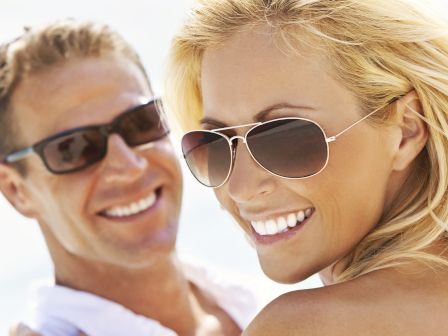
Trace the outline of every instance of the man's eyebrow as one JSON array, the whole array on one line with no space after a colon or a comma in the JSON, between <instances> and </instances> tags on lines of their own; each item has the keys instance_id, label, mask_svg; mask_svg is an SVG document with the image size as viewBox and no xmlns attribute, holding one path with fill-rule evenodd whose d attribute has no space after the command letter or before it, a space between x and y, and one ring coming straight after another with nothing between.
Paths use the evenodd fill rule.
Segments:
<instances>
[{"instance_id":1,"label":"man's eyebrow","mask_svg":"<svg viewBox=\"0 0 448 336\"><path fill-rule=\"evenodd\" d=\"M314 110L314 108L310 106L300 105L295 105L287 103L277 103L266 108L256 114L253 118L255 122L261 122L266 120L268 115L272 112L276 110L287 108L301 109L308 110ZM223 128L230 126L220 121L209 117L205 117L200 120L200 124L205 124L217 127L213 128Z\"/></svg>"}]
</instances>

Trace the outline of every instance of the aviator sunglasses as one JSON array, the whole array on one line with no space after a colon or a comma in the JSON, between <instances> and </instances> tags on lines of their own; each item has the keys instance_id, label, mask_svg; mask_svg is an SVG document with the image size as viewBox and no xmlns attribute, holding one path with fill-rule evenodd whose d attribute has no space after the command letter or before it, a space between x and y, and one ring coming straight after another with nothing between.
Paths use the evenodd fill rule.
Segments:
<instances>
[{"instance_id":1,"label":"aviator sunglasses","mask_svg":"<svg viewBox=\"0 0 448 336\"><path fill-rule=\"evenodd\" d=\"M209 130L196 130L186 133L183 137L181 143L182 151L188 167L196 179L203 185L216 188L222 186L229 179L235 162L237 142L238 138L242 140L254 161L267 171L279 177L291 179L302 179L314 176L321 172L327 165L329 158L329 143L333 142L340 136L379 110L378 108L352 124L335 135L328 137L322 127L316 122L308 119L297 117L288 117L275 119L267 121ZM229 137L221 132L245 127L252 127L242 136L237 135Z\"/></svg>"},{"instance_id":2,"label":"aviator sunglasses","mask_svg":"<svg viewBox=\"0 0 448 336\"><path fill-rule=\"evenodd\" d=\"M160 114L161 103L159 99L153 99L124 111L109 123L105 124L85 126L64 131L48 137L29 147L8 154L3 161L7 163L13 163L23 159L33 154L37 154L42 160L48 170L54 174L65 174L79 171L86 168L103 159L107 153L108 135L117 134L121 136L129 147L133 147L149 143L165 137L169 131Z\"/></svg>"}]
</instances>

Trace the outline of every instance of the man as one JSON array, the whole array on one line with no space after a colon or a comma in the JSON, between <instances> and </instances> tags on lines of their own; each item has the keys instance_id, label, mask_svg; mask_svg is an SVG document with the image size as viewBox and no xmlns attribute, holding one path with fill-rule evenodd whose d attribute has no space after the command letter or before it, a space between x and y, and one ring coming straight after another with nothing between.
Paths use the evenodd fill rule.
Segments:
<instances>
[{"instance_id":1,"label":"man","mask_svg":"<svg viewBox=\"0 0 448 336\"><path fill-rule=\"evenodd\" d=\"M198 268L181 263L174 252L181 201L182 178L179 166L167 136L168 130L157 112L158 100L154 99L144 68L134 50L117 34L105 26L71 21L61 21L39 28L27 30L24 35L0 48L0 189L9 202L22 214L37 220L46 240L55 268L55 284L40 290L34 329L46 335L175 335L239 335L254 313L253 301L248 293L234 287L226 287L212 281Z\"/></svg>"}]
</instances>

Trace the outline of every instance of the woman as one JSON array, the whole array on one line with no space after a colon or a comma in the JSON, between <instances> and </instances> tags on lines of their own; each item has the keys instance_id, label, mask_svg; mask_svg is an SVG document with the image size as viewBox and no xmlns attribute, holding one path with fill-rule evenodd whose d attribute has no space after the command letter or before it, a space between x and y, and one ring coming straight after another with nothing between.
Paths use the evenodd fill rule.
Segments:
<instances>
[{"instance_id":1,"label":"woman","mask_svg":"<svg viewBox=\"0 0 448 336\"><path fill-rule=\"evenodd\" d=\"M445 313L448 308L447 228L448 206L448 139L448 24L429 4L408 0L203 0L192 12L188 21L173 42L166 101L186 133L181 143L189 169L201 183L214 188L218 200L232 215L254 243L263 270L274 281L289 283L298 282L317 272L327 287L285 294L268 305L246 330L246 335L448 335Z\"/></svg>"}]
</instances>

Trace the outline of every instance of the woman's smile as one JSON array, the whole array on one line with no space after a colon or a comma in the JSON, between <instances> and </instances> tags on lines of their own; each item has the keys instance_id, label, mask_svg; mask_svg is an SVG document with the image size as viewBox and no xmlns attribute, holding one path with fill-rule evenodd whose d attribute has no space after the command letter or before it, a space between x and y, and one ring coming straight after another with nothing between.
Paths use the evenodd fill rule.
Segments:
<instances>
[{"instance_id":1,"label":"woman's smile","mask_svg":"<svg viewBox=\"0 0 448 336\"><path fill-rule=\"evenodd\" d=\"M300 210L284 212L282 215L274 215L266 216L261 213L251 218L258 218L256 219L246 219L250 223L251 231L251 236L257 243L264 244L270 244L293 237L308 221L312 216L315 210L314 208L310 207Z\"/></svg>"}]
</instances>

